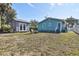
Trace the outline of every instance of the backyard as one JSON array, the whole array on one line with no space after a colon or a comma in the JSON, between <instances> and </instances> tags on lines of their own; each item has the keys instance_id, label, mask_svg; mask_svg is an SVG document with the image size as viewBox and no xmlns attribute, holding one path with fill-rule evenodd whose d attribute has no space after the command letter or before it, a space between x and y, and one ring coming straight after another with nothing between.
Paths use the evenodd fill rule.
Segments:
<instances>
[{"instance_id":1,"label":"backyard","mask_svg":"<svg viewBox=\"0 0 79 59\"><path fill-rule=\"evenodd\" d=\"M68 55L75 55L73 56L77 55L75 56L79 55L79 35L74 33L75 32L61 33L40 33L32 34L28 32L24 33L14 33L0 34L0 55L7 56L47 56L45 55L50 56L64 56L62 55L68 56L66 55L70 56Z\"/></svg>"}]
</instances>

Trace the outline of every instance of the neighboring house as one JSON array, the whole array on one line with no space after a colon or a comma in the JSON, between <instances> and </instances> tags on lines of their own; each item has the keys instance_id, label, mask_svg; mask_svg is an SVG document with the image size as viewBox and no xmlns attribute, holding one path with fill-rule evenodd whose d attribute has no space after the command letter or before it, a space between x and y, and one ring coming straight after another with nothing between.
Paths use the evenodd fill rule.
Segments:
<instances>
[{"instance_id":1,"label":"neighboring house","mask_svg":"<svg viewBox=\"0 0 79 59\"><path fill-rule=\"evenodd\" d=\"M69 31L73 31L77 28L74 27L78 27L78 24L74 23L74 24L71 28L71 25L67 25L68 32Z\"/></svg>"},{"instance_id":2,"label":"neighboring house","mask_svg":"<svg viewBox=\"0 0 79 59\"><path fill-rule=\"evenodd\" d=\"M29 23L25 21L19 20L12 20L11 23L12 28L12 32L20 32L29 31Z\"/></svg>"},{"instance_id":3,"label":"neighboring house","mask_svg":"<svg viewBox=\"0 0 79 59\"><path fill-rule=\"evenodd\" d=\"M66 20L67 24L68 31L73 31L75 27L78 23L78 21L79 19L73 18L71 15L71 17L66 19L65 22Z\"/></svg>"},{"instance_id":4,"label":"neighboring house","mask_svg":"<svg viewBox=\"0 0 79 59\"><path fill-rule=\"evenodd\" d=\"M67 31L67 27L65 21L61 19L58 19L49 17L39 23L38 26L38 31L41 32L63 32Z\"/></svg>"},{"instance_id":5,"label":"neighboring house","mask_svg":"<svg viewBox=\"0 0 79 59\"><path fill-rule=\"evenodd\" d=\"M79 34L79 21L78 19L78 23L74 25L73 30L75 32Z\"/></svg>"}]
</instances>

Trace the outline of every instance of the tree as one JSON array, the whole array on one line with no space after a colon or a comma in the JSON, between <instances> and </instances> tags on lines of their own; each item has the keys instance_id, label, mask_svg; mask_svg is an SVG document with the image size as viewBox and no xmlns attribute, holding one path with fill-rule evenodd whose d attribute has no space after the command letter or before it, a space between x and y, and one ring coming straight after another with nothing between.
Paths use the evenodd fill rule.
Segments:
<instances>
[{"instance_id":1,"label":"tree","mask_svg":"<svg viewBox=\"0 0 79 59\"><path fill-rule=\"evenodd\" d=\"M16 13L14 9L11 9L7 12L6 17L7 15L6 20L7 18L6 22L7 24L11 24L9 23L16 18Z\"/></svg>"},{"instance_id":2,"label":"tree","mask_svg":"<svg viewBox=\"0 0 79 59\"><path fill-rule=\"evenodd\" d=\"M11 6L13 5L10 3L0 3L0 25L1 23L0 27L1 25L0 30L2 33L4 29L3 30L3 25L9 25L10 21L14 19L16 17L16 13L14 9L13 10Z\"/></svg>"},{"instance_id":3,"label":"tree","mask_svg":"<svg viewBox=\"0 0 79 59\"><path fill-rule=\"evenodd\" d=\"M65 20L68 24L68 27L70 24L70 27L73 27L73 25L78 23L78 19L76 19L71 16L72 17L68 18Z\"/></svg>"},{"instance_id":4,"label":"tree","mask_svg":"<svg viewBox=\"0 0 79 59\"><path fill-rule=\"evenodd\" d=\"M5 6L2 2L2 5L0 2L0 23L1 27L0 27L2 31L2 24L4 23L4 19L3 19L5 11L6 11Z\"/></svg>"},{"instance_id":5,"label":"tree","mask_svg":"<svg viewBox=\"0 0 79 59\"><path fill-rule=\"evenodd\" d=\"M11 26L7 24L2 26L4 30L2 31L5 32L11 32Z\"/></svg>"},{"instance_id":6,"label":"tree","mask_svg":"<svg viewBox=\"0 0 79 59\"><path fill-rule=\"evenodd\" d=\"M37 27L38 21L34 20L31 20L30 23L30 29L31 33L32 31L36 32L37 31Z\"/></svg>"}]
</instances>

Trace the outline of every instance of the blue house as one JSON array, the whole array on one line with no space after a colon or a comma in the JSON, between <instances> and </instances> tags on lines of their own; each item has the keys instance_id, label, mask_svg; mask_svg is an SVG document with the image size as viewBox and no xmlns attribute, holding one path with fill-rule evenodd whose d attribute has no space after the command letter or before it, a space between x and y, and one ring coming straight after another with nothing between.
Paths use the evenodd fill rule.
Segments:
<instances>
[{"instance_id":1,"label":"blue house","mask_svg":"<svg viewBox=\"0 0 79 59\"><path fill-rule=\"evenodd\" d=\"M55 18L47 17L47 18L40 22L39 21L38 28L38 32L66 32L67 31L67 27L65 21L64 20Z\"/></svg>"}]
</instances>

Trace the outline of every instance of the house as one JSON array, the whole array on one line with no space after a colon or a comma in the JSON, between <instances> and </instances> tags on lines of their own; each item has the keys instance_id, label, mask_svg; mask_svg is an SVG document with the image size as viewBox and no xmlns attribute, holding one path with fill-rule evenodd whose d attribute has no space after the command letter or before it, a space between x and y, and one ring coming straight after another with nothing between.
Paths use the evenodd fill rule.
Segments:
<instances>
[{"instance_id":1,"label":"house","mask_svg":"<svg viewBox=\"0 0 79 59\"><path fill-rule=\"evenodd\" d=\"M29 31L29 23L25 21L21 20L12 20L11 22L12 32L20 32Z\"/></svg>"},{"instance_id":2,"label":"house","mask_svg":"<svg viewBox=\"0 0 79 59\"><path fill-rule=\"evenodd\" d=\"M40 22L39 21L38 28L38 32L63 32L67 31L67 27L65 21L64 20L55 18L47 17L47 18Z\"/></svg>"},{"instance_id":3,"label":"house","mask_svg":"<svg viewBox=\"0 0 79 59\"><path fill-rule=\"evenodd\" d=\"M74 32L79 34L79 19L78 22L74 24L73 30Z\"/></svg>"},{"instance_id":4,"label":"house","mask_svg":"<svg viewBox=\"0 0 79 59\"><path fill-rule=\"evenodd\" d=\"M78 21L79 19L73 18L72 16L70 17L65 20L67 23L68 32L69 31L73 31L75 27L78 23Z\"/></svg>"}]
</instances>

